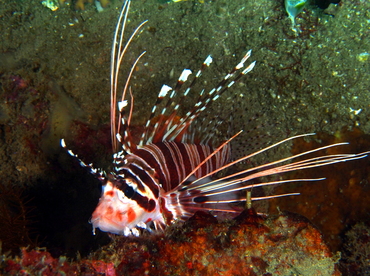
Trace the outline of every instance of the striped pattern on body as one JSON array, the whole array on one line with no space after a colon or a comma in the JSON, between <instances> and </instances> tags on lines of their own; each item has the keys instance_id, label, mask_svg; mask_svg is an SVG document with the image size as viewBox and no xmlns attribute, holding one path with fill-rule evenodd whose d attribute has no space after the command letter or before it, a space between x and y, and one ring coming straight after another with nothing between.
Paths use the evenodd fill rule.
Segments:
<instances>
[{"instance_id":1,"label":"striped pattern on body","mask_svg":"<svg viewBox=\"0 0 370 276\"><path fill-rule=\"evenodd\" d=\"M166 192L176 188L203 160L213 152L213 148L208 145L204 145L188 144L176 142L159 142L144 146L133 153L126 155L124 159L117 156L114 161L117 173L133 179L140 185L145 185L150 188L158 198L158 185ZM199 178L214 171L223 166L229 161L230 155L230 146L225 146L194 172L194 177Z\"/></svg>"}]
</instances>

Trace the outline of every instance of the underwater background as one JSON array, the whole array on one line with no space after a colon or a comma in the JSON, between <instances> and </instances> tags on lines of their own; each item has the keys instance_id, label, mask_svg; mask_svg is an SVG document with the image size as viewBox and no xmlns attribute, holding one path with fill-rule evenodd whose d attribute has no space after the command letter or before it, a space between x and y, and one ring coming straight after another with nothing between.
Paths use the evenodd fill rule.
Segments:
<instances>
[{"instance_id":1,"label":"underwater background","mask_svg":"<svg viewBox=\"0 0 370 276\"><path fill-rule=\"evenodd\" d=\"M251 165L336 142L351 142L337 151L357 153L370 150L370 124L369 119L370 91L370 0L345 0L324 10L313 6L307 6L296 18L295 31L285 10L284 1L260 0L189 0L175 3L155 0L132 0L127 31L132 31L140 22L149 19L144 29L134 41L126 58L128 67L142 51L148 51L137 67L131 84L135 97L134 123L140 126L144 124L162 84L173 85L184 68L196 70L210 53L215 62L204 74L201 85L210 89L234 66L249 49L253 50L252 59L257 61L255 68L235 87L222 96L208 112L210 117L225 113L221 117L231 121L233 130L248 129L248 122L256 113L266 143L272 143L293 135L314 132L318 134L312 139L301 139L255 161ZM87 163L93 162L96 167L109 168L111 161L109 118L110 61L112 38L122 1L100 1L104 8L100 13L95 4L88 1L61 1L17 0L10 1L0 0L0 209L1 273L11 273L9 261L21 254L21 248L45 247L45 250L28 258L40 258L41 254L51 253L50 258L85 256L109 262L104 247L114 239L118 248L119 241L101 232L93 235L88 221L100 197L100 184L59 146L61 137ZM326 253L331 259L332 271L327 275L370 275L370 191L369 158L295 173L294 177L309 178L326 177L324 181L312 183L286 184L269 193L301 192L300 196L275 199L256 206L257 211L279 216L284 211L296 213L308 219L322 235L322 243L327 246ZM236 146L236 154L244 154L258 147L252 133ZM255 261L254 265L259 268L257 275L267 274L272 263ZM197 267L186 265L182 274L207 275ZM139 240L135 245L125 246L140 251L142 245ZM185 111L192 106L190 102L182 104ZM145 267L144 262L135 260L140 268ZM304 275L314 275L308 269ZM236 275L234 271L221 275ZM109 264L105 270L114 271ZM27 252L23 249L23 259Z\"/></svg>"}]
</instances>

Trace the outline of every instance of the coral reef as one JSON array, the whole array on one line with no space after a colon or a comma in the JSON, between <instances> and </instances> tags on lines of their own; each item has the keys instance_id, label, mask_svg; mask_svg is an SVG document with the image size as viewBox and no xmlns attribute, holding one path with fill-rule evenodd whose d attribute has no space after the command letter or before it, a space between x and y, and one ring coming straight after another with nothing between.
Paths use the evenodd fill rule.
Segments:
<instances>
[{"instance_id":1,"label":"coral reef","mask_svg":"<svg viewBox=\"0 0 370 276\"><path fill-rule=\"evenodd\" d=\"M92 261L86 260L78 262L68 262L65 257L53 258L50 253L42 249L28 250L24 247L21 251L21 257L11 258L4 255L0 264L0 272L6 275L77 275L75 273L87 275L106 275L112 276L116 274L112 263L105 263L101 261Z\"/></svg>"},{"instance_id":2,"label":"coral reef","mask_svg":"<svg viewBox=\"0 0 370 276\"><path fill-rule=\"evenodd\" d=\"M290 214L281 214L275 217L267 218L259 216L253 210L247 210L233 220L222 222L218 222L216 218L209 214L198 212L187 222L169 228L162 234L150 234L144 233L140 238L116 236L111 244L94 253L87 259L72 262L68 262L62 257L56 260L47 251L23 249L21 257L17 258L4 257L0 268L0 272L14 275L22 271L27 271L31 274L43 273L43 275L51 275L64 272L67 276L76 272L99 276L101 272L107 275L277 275L289 275L293 272L302 275L340 275L335 264L335 260L324 243L320 234L305 218Z\"/></svg>"}]
</instances>

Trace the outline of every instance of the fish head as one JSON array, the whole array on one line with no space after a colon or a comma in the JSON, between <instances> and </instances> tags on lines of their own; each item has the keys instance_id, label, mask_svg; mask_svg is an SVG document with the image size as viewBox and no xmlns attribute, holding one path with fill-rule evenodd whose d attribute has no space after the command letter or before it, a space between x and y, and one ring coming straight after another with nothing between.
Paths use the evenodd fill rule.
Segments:
<instances>
[{"instance_id":1,"label":"fish head","mask_svg":"<svg viewBox=\"0 0 370 276\"><path fill-rule=\"evenodd\" d=\"M120 178L114 175L110 175L104 180L102 188L102 194L90 221L95 232L96 227L103 231L123 235L129 235L131 230L137 227L146 228L146 224L153 221L163 222L158 201L148 187L141 188L133 179L127 178Z\"/></svg>"}]
</instances>

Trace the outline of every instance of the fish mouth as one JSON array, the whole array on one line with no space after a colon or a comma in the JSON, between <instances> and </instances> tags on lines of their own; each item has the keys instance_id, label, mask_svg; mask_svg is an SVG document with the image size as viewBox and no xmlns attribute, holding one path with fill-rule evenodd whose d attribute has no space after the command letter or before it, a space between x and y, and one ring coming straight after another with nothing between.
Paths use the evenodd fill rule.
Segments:
<instances>
[{"instance_id":1,"label":"fish mouth","mask_svg":"<svg viewBox=\"0 0 370 276\"><path fill-rule=\"evenodd\" d=\"M93 215L89 222L92 224L93 232L94 235L95 233L95 229L99 228L100 230L104 232L108 232L116 234L122 234L124 231L125 227L117 222L109 218L105 218L104 216L94 216L94 213Z\"/></svg>"}]
</instances>

